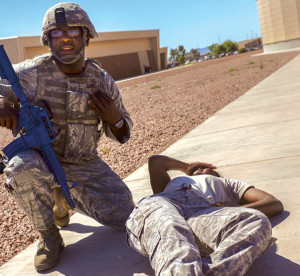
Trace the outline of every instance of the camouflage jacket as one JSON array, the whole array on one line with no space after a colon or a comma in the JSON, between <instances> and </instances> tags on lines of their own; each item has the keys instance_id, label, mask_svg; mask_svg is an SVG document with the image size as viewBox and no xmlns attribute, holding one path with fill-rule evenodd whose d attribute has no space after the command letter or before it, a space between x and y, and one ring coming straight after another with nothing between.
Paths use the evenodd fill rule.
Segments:
<instances>
[{"instance_id":1,"label":"camouflage jacket","mask_svg":"<svg viewBox=\"0 0 300 276\"><path fill-rule=\"evenodd\" d=\"M117 139L111 131L108 123L100 118L92 107L87 104L90 94L100 90L108 95L114 100L126 123L128 130L128 135L123 138L122 143L125 143L129 138L131 129L133 124L129 114L124 107L119 90L114 81L108 73L100 68L100 64L96 61L92 59L86 59L85 66L83 72L79 75L74 75L70 76L63 73L57 66L50 54L44 54L33 59L22 62L14 66L25 94L29 102L33 104L38 104L42 101L46 101L53 114L51 122L56 133L56 140L53 144L54 149L61 161L73 163L81 163L94 158L97 154L97 144L103 130L107 136L115 140ZM18 100L6 80L0 80L0 95L4 96L7 100L17 104Z\"/></svg>"}]
</instances>

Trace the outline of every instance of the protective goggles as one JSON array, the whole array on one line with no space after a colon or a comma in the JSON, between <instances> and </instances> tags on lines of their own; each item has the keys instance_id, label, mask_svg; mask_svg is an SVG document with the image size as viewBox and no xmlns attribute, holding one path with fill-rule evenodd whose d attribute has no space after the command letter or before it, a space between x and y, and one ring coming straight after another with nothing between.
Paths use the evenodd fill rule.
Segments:
<instances>
[{"instance_id":1,"label":"protective goggles","mask_svg":"<svg viewBox=\"0 0 300 276\"><path fill-rule=\"evenodd\" d=\"M59 38L62 37L65 32L69 35L67 36L74 37L78 37L80 34L80 30L78 29L70 29L66 31L58 30L60 29L54 29L56 30L51 30L50 33L51 37L55 38Z\"/></svg>"}]
</instances>

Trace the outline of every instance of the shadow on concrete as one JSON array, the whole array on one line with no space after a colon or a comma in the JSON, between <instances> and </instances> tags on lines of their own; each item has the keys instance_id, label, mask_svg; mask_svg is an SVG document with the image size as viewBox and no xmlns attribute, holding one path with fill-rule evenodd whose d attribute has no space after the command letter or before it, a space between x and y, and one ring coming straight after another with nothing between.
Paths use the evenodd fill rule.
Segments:
<instances>
[{"instance_id":1,"label":"shadow on concrete","mask_svg":"<svg viewBox=\"0 0 300 276\"><path fill-rule=\"evenodd\" d=\"M266 250L264 254L257 259L253 264L249 271L247 272L246 276L279 276L288 275L293 276L300 275L300 265L276 253L277 249L277 245L275 244ZM282 222L290 216L290 212L285 210L281 214L271 217L270 220L272 227L273 228Z\"/></svg>"},{"instance_id":2,"label":"shadow on concrete","mask_svg":"<svg viewBox=\"0 0 300 276\"><path fill-rule=\"evenodd\" d=\"M300 275L300 265L284 257L277 254L277 247L275 244L266 251L266 252L255 261L250 269L245 276L293 276Z\"/></svg>"},{"instance_id":3,"label":"shadow on concrete","mask_svg":"<svg viewBox=\"0 0 300 276\"><path fill-rule=\"evenodd\" d=\"M282 222L290 216L290 212L285 210L282 213L275 216L269 218L270 222L271 222L272 228L273 228Z\"/></svg>"},{"instance_id":4,"label":"shadow on concrete","mask_svg":"<svg viewBox=\"0 0 300 276\"><path fill-rule=\"evenodd\" d=\"M58 272L64 275L80 276L84 275L95 276L113 276L118 275L127 276L131 276L135 274L144 273L147 275L155 276L147 258L142 256L129 247L126 242L126 232L120 232L105 226L90 226L73 223L67 227L60 230L74 232L81 234L85 234L84 238L66 246L63 252L62 252L59 264L54 269L40 274L46 274L50 272ZM92 233L87 237L85 235L89 233Z\"/></svg>"}]
</instances>

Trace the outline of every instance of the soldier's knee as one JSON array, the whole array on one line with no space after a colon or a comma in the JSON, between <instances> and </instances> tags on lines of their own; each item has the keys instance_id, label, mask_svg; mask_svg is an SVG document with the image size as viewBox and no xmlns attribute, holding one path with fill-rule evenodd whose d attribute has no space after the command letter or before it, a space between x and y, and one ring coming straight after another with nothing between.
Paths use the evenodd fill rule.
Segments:
<instances>
[{"instance_id":1,"label":"soldier's knee","mask_svg":"<svg viewBox=\"0 0 300 276\"><path fill-rule=\"evenodd\" d=\"M46 164L42 156L35 150L30 149L22 152L13 157L8 163L8 164L4 171L7 176L19 175L24 173L25 172L29 172L34 169L37 169L43 171L48 171L47 165Z\"/></svg>"},{"instance_id":2,"label":"soldier's knee","mask_svg":"<svg viewBox=\"0 0 300 276\"><path fill-rule=\"evenodd\" d=\"M260 244L266 244L270 241L272 233L272 227L268 217L261 212L257 210L253 209L250 209L247 211L248 215L249 225L248 230L251 230L258 234L255 235L259 240Z\"/></svg>"},{"instance_id":3,"label":"soldier's knee","mask_svg":"<svg viewBox=\"0 0 300 276\"><path fill-rule=\"evenodd\" d=\"M267 216L261 212L257 210L253 209L250 209L249 207L249 212L251 212L251 213L260 223L261 227L263 227L267 229L271 230L272 228L271 224Z\"/></svg>"},{"instance_id":4,"label":"soldier's knee","mask_svg":"<svg viewBox=\"0 0 300 276\"><path fill-rule=\"evenodd\" d=\"M256 216L257 216L260 222L260 227L262 232L263 231L265 234L266 239L269 240L271 238L272 232L272 227L270 222L267 216L262 213L258 211L257 212Z\"/></svg>"}]
</instances>

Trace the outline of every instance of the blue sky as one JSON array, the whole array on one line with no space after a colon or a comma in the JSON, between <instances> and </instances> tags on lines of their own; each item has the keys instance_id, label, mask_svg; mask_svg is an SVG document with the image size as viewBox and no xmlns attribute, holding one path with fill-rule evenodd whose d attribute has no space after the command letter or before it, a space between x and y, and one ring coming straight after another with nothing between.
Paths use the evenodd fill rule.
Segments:
<instances>
[{"instance_id":1,"label":"blue sky","mask_svg":"<svg viewBox=\"0 0 300 276\"><path fill-rule=\"evenodd\" d=\"M228 39L235 41L240 41L261 36L257 9L256 0L228 0L230 1L218 0L213 1L207 0L190 0L186 2L174 0L151 0L146 1L142 0L112 0L108 1L98 0L75 1L86 10L98 33L103 32L158 29L160 30L160 46L163 47L175 48L182 44L188 52L191 48L203 48L212 44L222 42ZM43 16L48 8L59 2L50 0L2 0L0 6L1 11L0 24L0 38L15 36L25 36L40 35Z\"/></svg>"}]
</instances>

